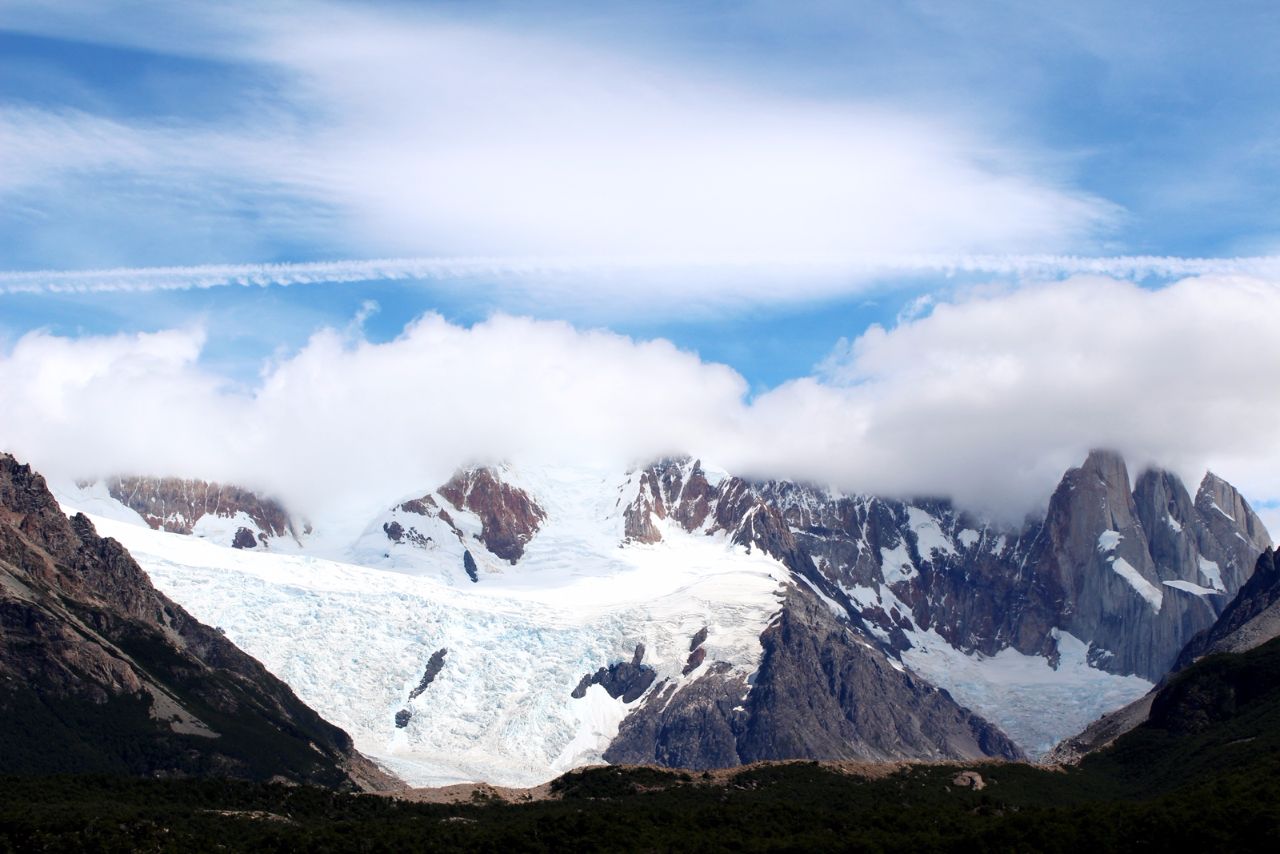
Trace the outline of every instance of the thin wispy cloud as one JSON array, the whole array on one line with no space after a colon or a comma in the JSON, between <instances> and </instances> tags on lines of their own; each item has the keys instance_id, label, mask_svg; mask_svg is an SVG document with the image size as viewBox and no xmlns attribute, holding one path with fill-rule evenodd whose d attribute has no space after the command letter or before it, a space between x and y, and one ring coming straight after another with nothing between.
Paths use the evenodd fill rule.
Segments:
<instances>
[{"instance_id":1,"label":"thin wispy cloud","mask_svg":"<svg viewBox=\"0 0 1280 854\"><path fill-rule=\"evenodd\" d=\"M226 63L269 70L269 98L252 98L215 124L178 116L99 115L79 108L0 107L0 202L20 203L33 213L10 224L36 234L57 225L61 247L91 246L104 259L93 266L116 263L111 235L149 262L210 256L203 243L213 231L245 241L327 247L333 255L412 257L392 269L380 261L377 276L408 277L478 257L550 257L577 268L582 257L631 268L635 259L808 263L851 256L1085 251L1121 216L1118 205L1062 181L1035 146L997 133L976 113L931 111L860 96L803 97L709 74L692 62L654 60L605 44L404 9L337 3L310 14L232 5L204 43ZM263 276L348 278L340 266L318 270L198 272L184 281ZM163 288L183 277L162 273L141 276ZM83 222L85 203L114 210ZM114 277L95 276L95 288L115 287ZM191 248L182 248L176 225L184 225ZM167 238L138 242L155 228Z\"/></svg>"},{"instance_id":2,"label":"thin wispy cloud","mask_svg":"<svg viewBox=\"0 0 1280 854\"><path fill-rule=\"evenodd\" d=\"M1280 277L1280 255L1227 258L1185 258L1162 256L980 255L924 255L912 257L817 258L802 262L758 257L743 258L477 257L392 258L261 264L228 264L76 270L0 271L0 294L127 293L233 287L264 287L383 281L485 279L508 279L517 288L526 279L535 288L540 277L550 275L588 276L613 272L657 273L696 270L754 273L769 271L837 280L837 288L857 289L868 281L898 274L985 275L1048 280L1083 274L1099 275L1131 281L1166 280L1196 276L1223 276ZM773 293L782 301L802 290ZM741 296L740 281L727 286Z\"/></svg>"}]
</instances>

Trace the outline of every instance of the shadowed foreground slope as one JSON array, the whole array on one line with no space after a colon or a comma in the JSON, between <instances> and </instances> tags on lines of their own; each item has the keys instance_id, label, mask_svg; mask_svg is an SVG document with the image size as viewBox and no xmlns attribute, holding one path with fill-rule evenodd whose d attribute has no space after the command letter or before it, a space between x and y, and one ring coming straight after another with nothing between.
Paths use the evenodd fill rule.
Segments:
<instances>
[{"instance_id":1,"label":"shadowed foreground slope","mask_svg":"<svg viewBox=\"0 0 1280 854\"><path fill-rule=\"evenodd\" d=\"M8 455L0 455L0 773L92 772L167 777L216 775L254 780L277 780L352 789L393 784L354 749L346 733L322 719L258 662L157 591L126 551L116 541L99 537L86 516L65 517L40 476Z\"/></svg>"}]
</instances>

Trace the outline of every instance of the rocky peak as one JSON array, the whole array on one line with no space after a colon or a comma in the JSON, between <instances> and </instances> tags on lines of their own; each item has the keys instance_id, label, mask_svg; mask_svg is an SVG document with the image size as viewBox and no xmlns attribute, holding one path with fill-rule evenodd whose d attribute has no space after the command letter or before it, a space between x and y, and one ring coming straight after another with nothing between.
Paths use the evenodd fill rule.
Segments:
<instances>
[{"instance_id":1,"label":"rocky peak","mask_svg":"<svg viewBox=\"0 0 1280 854\"><path fill-rule=\"evenodd\" d=\"M439 494L456 508L474 513L480 520L482 529L478 537L494 555L515 564L524 553L524 548L533 537L546 517L545 512L526 491L502 481L496 471L486 467L470 469L459 473L438 490Z\"/></svg>"},{"instance_id":2,"label":"rocky peak","mask_svg":"<svg viewBox=\"0 0 1280 854\"><path fill-rule=\"evenodd\" d=\"M661 541L661 534L653 520L670 518L686 530L693 531L704 527L714 511L719 493L719 488L711 483L700 461L685 457L664 459L638 472L638 487L635 496L623 511L625 539L636 542L651 543Z\"/></svg>"},{"instance_id":3,"label":"rocky peak","mask_svg":"<svg viewBox=\"0 0 1280 854\"><path fill-rule=\"evenodd\" d=\"M958 704L946 693L912 676L835 616L824 602L802 588L791 588L781 610L761 636L763 655L759 670L750 678L721 661L686 670L687 684L659 683L628 715L604 756L607 761L705 769L773 759L850 759L876 762L897 759L1021 758L1021 752L1000 730Z\"/></svg>"},{"instance_id":4,"label":"rocky peak","mask_svg":"<svg viewBox=\"0 0 1280 854\"><path fill-rule=\"evenodd\" d=\"M1258 554L1270 539L1237 491L1212 475L1205 477L1194 503L1177 475L1157 469L1143 471L1130 491L1127 469L1118 454L1094 451L1080 468L1069 471L1055 492L1042 527L1026 563L1053 592L1061 628L1090 641L1104 667L1158 681L1168 670L1181 648L1195 632L1210 626L1247 577Z\"/></svg>"},{"instance_id":5,"label":"rocky peak","mask_svg":"<svg viewBox=\"0 0 1280 854\"><path fill-rule=\"evenodd\" d=\"M1230 484L1213 473L1208 471L1202 480L1195 499L1195 506L1215 530L1233 537L1237 536L1259 550L1271 547L1273 543L1261 520L1240 493Z\"/></svg>"},{"instance_id":6,"label":"rocky peak","mask_svg":"<svg viewBox=\"0 0 1280 854\"><path fill-rule=\"evenodd\" d=\"M1097 478L1107 489L1128 491L1130 486L1129 476L1127 466L1123 456L1114 451L1103 449L1092 449L1078 470L1083 475L1091 475Z\"/></svg>"},{"instance_id":7,"label":"rocky peak","mask_svg":"<svg viewBox=\"0 0 1280 854\"><path fill-rule=\"evenodd\" d=\"M661 532L655 523L655 519L665 519L667 515L666 504L661 487L661 480L651 467L640 472L636 495L623 510L624 536L627 541L649 544L661 541L662 537Z\"/></svg>"},{"instance_id":8,"label":"rocky peak","mask_svg":"<svg viewBox=\"0 0 1280 854\"><path fill-rule=\"evenodd\" d=\"M271 538L287 536L296 540L298 535L293 521L279 502L239 486L194 479L125 476L109 478L106 483L109 495L136 512L153 528L181 534L199 533L204 517L247 520L257 531L246 525L236 529L229 544L237 548L265 547Z\"/></svg>"}]
</instances>

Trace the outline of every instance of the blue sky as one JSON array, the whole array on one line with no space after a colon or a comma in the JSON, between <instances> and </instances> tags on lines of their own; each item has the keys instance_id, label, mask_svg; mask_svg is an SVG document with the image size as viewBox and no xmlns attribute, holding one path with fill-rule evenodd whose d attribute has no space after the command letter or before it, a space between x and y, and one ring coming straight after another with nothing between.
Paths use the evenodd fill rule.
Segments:
<instances>
[{"instance_id":1,"label":"blue sky","mask_svg":"<svg viewBox=\"0 0 1280 854\"><path fill-rule=\"evenodd\" d=\"M1085 228L1067 226L1034 236L1032 243L1089 255L1134 254L1209 256L1268 253L1275 245L1280 168L1278 14L1269 3L1197 4L852 3L567 4L440 3L436 4L354 4L346 10L430 27L463 27L584 48L637 65L639 73L689 78L785 101L870 105L922 115L950 117L1030 179L1115 206ZM65 3L52 12L35 4L9 3L0 13L0 105L39 120L99 118L140 130L254 133L257 115L272 113L271 128L326 123L325 107L295 84L299 66L227 45L238 32L262 27L249 6L232 6L220 22L185 4L97 4L96 14ZM202 164L188 174L181 163L81 165L72 151L40 182L12 189L0 210L0 267L17 270L328 259L449 251L451 242L423 233L408 241L381 242L356 223L366 212L340 209L342 200L299 194L236 170ZM389 335L427 307L467 323L496 309L559 315L644 336L659 334L741 369L755 385L804 374L838 338L890 319L921 292L950 284L888 275L872 291L777 307L725 304L710 317L682 318L673 310L635 323L630 308L614 313L609 306L532 306L487 295L483 280L443 289L409 283L318 286L303 295L251 290L193 296L95 298L53 302L6 300L3 325L9 339L36 325L66 332L149 328L189 314L208 322L218 352L239 350L246 365L281 343L298 346L311 319L341 324L368 297L383 307L370 334ZM298 4L288 14L324 29L326 7ZM466 251L504 255L510 248L499 235L490 246L468 241ZM271 322L256 335L246 315ZM1013 234L1010 248L1025 251L1027 242ZM20 172L25 164L16 156L4 168ZM83 145L111 145L99 135Z\"/></svg>"},{"instance_id":2,"label":"blue sky","mask_svg":"<svg viewBox=\"0 0 1280 854\"><path fill-rule=\"evenodd\" d=\"M833 363L866 358L869 329L908 330L935 307L1019 292L1079 272L1061 257L1222 259L1275 256L1280 232L1280 13L1273 3L776 2L640 3L353 2L256 4L28 2L0 2L0 352L33 333L71 340L198 328L198 367L246 395L325 326L371 344L394 342L415 319L434 312L463 330L501 313L666 341L740 374L749 399L800 381L831 382ZM209 286L209 265L301 264L383 258L481 260L464 274L279 284L278 270L259 273L264 284ZM1106 271L1155 292L1180 277L1146 261ZM107 289L66 290L65 272L124 267ZM154 266L176 267L161 290L140 284Z\"/></svg>"}]
</instances>

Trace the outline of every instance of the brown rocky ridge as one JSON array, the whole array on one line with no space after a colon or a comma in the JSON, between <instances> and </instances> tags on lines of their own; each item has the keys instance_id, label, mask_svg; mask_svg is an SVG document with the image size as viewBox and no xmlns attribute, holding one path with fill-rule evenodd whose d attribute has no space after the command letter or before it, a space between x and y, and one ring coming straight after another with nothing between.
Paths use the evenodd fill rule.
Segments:
<instances>
[{"instance_id":1,"label":"brown rocky ridge","mask_svg":"<svg viewBox=\"0 0 1280 854\"><path fill-rule=\"evenodd\" d=\"M116 541L99 537L86 516L65 517L40 476L7 454L0 454L0 743L0 773L96 772L159 776L218 776L309 783L345 789L390 789L399 785L356 751L348 734L322 719L259 663L155 589L141 568Z\"/></svg>"},{"instance_id":2,"label":"brown rocky ridge","mask_svg":"<svg viewBox=\"0 0 1280 854\"><path fill-rule=\"evenodd\" d=\"M272 538L287 537L296 541L299 529L279 502L238 486L193 479L162 477L116 476L105 481L108 493L119 502L136 512L154 529L183 534L191 534L196 523L206 515L231 518L242 512L256 525L257 533L244 526L236 531L231 545L236 548L266 547Z\"/></svg>"}]
</instances>

